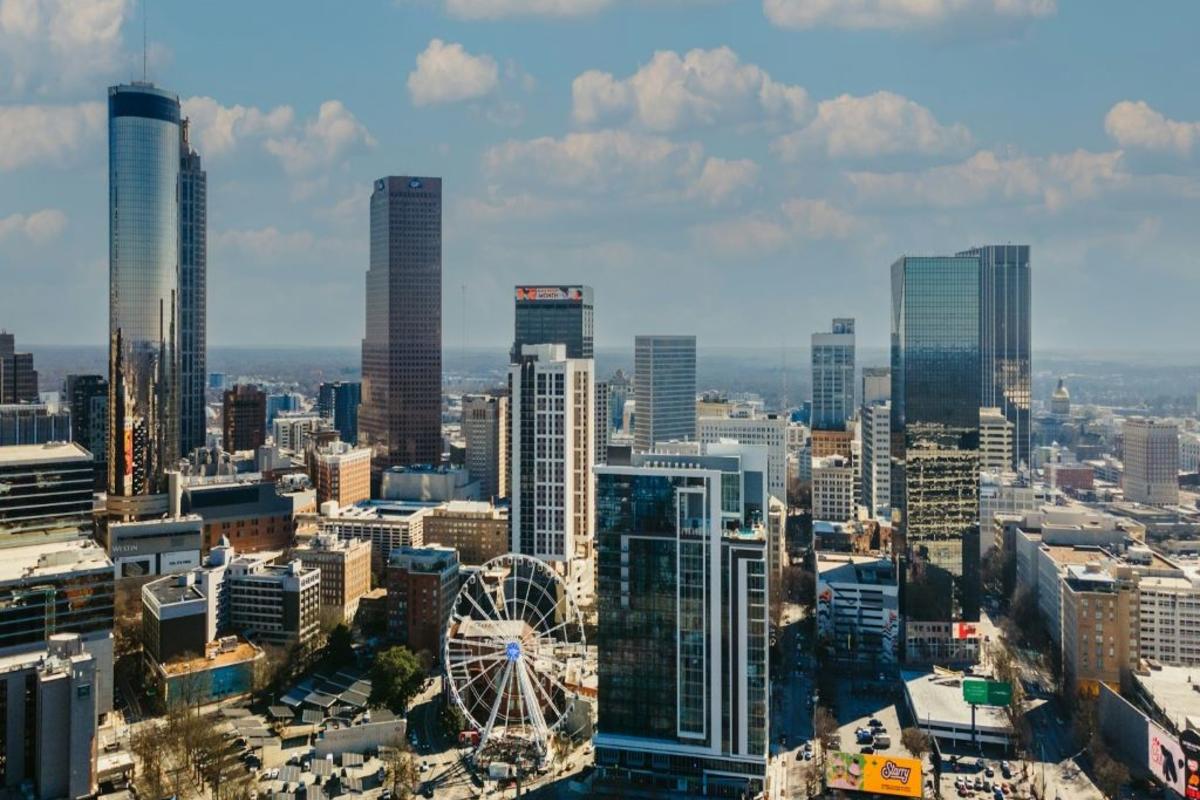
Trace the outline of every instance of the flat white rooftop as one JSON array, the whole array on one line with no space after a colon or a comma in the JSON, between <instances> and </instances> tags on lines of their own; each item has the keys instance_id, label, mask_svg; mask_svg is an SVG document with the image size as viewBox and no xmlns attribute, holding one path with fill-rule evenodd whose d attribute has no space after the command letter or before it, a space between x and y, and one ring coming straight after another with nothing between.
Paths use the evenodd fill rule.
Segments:
<instances>
[{"instance_id":1,"label":"flat white rooftop","mask_svg":"<svg viewBox=\"0 0 1200 800\"><path fill-rule=\"evenodd\" d=\"M113 564L104 550L90 540L78 539L0 548L0 581L15 581L23 578L46 577L74 572L101 569L112 570Z\"/></svg>"},{"instance_id":2,"label":"flat white rooftop","mask_svg":"<svg viewBox=\"0 0 1200 800\"><path fill-rule=\"evenodd\" d=\"M74 442L53 442L39 445L17 445L0 447L0 467L6 467L60 462L70 460L92 462L92 454Z\"/></svg>"}]
</instances>

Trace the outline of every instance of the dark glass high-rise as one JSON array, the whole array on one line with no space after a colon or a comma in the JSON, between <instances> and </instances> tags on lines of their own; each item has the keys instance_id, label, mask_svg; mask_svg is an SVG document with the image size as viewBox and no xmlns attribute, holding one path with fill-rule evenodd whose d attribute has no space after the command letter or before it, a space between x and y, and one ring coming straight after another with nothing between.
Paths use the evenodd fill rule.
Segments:
<instances>
[{"instance_id":1,"label":"dark glass high-rise","mask_svg":"<svg viewBox=\"0 0 1200 800\"><path fill-rule=\"evenodd\" d=\"M510 355L510 363L520 363L522 346L528 344L565 344L567 358L593 358L593 289L589 286L534 286L524 285L515 287L514 340Z\"/></svg>"},{"instance_id":2,"label":"dark glass high-rise","mask_svg":"<svg viewBox=\"0 0 1200 800\"><path fill-rule=\"evenodd\" d=\"M901 511L908 570L906 586L906 613L917 620L977 619L979 599L979 492L978 488L980 381L979 324L980 262L977 256L961 257L903 257L892 264L892 446L899 496L891 500Z\"/></svg>"}]
</instances>

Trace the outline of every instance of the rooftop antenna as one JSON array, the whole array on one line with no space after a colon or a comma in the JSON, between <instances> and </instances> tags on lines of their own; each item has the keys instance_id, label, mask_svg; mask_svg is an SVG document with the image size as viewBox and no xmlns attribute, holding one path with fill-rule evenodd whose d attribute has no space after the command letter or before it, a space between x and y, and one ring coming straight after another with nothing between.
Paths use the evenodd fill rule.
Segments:
<instances>
[{"instance_id":1,"label":"rooftop antenna","mask_svg":"<svg viewBox=\"0 0 1200 800\"><path fill-rule=\"evenodd\" d=\"M143 82L148 82L147 59L147 35L148 23L147 21L149 0L143 0L142 8L143 10Z\"/></svg>"}]
</instances>

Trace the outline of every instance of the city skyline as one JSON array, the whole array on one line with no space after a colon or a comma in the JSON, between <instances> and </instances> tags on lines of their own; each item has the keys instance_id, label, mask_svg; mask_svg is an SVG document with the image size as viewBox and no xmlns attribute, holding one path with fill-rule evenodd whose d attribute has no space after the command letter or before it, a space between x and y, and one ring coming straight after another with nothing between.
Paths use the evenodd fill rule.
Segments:
<instances>
[{"instance_id":1,"label":"city skyline","mask_svg":"<svg viewBox=\"0 0 1200 800\"><path fill-rule=\"evenodd\" d=\"M751 6L716 1L683 11L675 4L562 3L559 17L518 2L487 5L459 1L355 7L331 18L316 7L296 8L296 41L238 34L266 28L267 6L195 20L175 8L151 9L147 77L180 96L210 179L209 329L211 344L354 344L363 329L360 283L368 263L365 212L373 178L396 173L436 174L446 179L445 346L479 346L511 331L507 294L520 282L589 283L606 312L596 323L597 348L625 346L658 295L686 298L663 308L658 327L739 346L777 347L803 338L785 319L811 330L831 310L858 318L861 346L884 346L887 266L896 257L1006 241L1032 244L1042 267L1034 277L1033 347L1040 349L1184 347L1173 324L1197 289L1187 258L1196 174L1189 157L1197 135L1183 87L1161 76L1196 72L1187 48L1168 45L1182 26L1165 6L1135 27L1116 5L1094 15L1050 2L1012 5L1010 12L945 10L917 22L899 11L857 23L830 12L804 17L802 0ZM104 315L91 301L104 284L103 125L94 112L106 85L141 76L140 5L113 2L64 59L36 58L38 41L52 51L53 9L0 32L0 62L20 66L0 88L8 135L0 198L0 266L14 269L31 293L53 285L58 302L44 310L8 294L0 303L6 326L34 344L81 344L103 339ZM362 60L387 67L353 74L334 57L279 81L254 74L251 48L285 68L319 38L336 55L343 26L360 37L397 35L392 47L356 49ZM266 324L249 307L268 291L286 308L319 312L328 324L312 327L300 312ZM779 325L721 327L723 309L753 302ZM229 63L214 63L196 48L218 22L228 29ZM1064 90L1074 70L1118 72L1120 79ZM1159 58L1155 67L1132 63L1150 29ZM1050 124L1024 125L1023 114L992 115L991 102L1003 102ZM1112 286L1132 272L1144 290L1125 298ZM804 286L794 292L761 292L765 283ZM552 47L522 46L553 36ZM967 82L981 92L952 91Z\"/></svg>"}]
</instances>

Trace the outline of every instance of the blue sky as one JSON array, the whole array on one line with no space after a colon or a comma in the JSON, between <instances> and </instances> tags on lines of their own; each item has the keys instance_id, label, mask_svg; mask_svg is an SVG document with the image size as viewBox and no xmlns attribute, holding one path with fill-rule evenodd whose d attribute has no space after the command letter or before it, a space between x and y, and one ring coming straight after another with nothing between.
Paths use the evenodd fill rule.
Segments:
<instances>
[{"instance_id":1,"label":"blue sky","mask_svg":"<svg viewBox=\"0 0 1200 800\"><path fill-rule=\"evenodd\" d=\"M1200 26L1200 5L1185 0L1147 4L1093 0L387 0L339 3L210 1L202 4L156 3L149 7L149 75L182 98L209 175L209 331L212 344L354 344L362 336L368 195L374 178L388 173L445 177L444 340L448 346L503 343L511 336L511 286L519 282L589 282L595 287L600 346L627 346L638 332L695 332L702 345L800 346L834 316L856 316L863 344L884 346L888 330L888 265L900 253L944 253L989 242L1028 242L1034 247L1034 345L1053 349L1194 350L1200 277L1195 255L1200 179L1200 58L1190 37ZM143 7L129 0L0 0L0 324L28 343L103 343L106 329L107 252L105 86L141 76Z\"/></svg>"}]
</instances>

